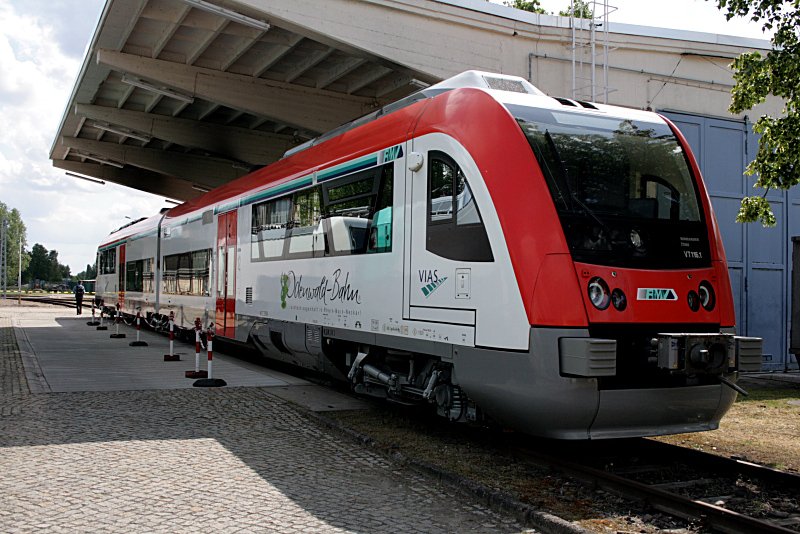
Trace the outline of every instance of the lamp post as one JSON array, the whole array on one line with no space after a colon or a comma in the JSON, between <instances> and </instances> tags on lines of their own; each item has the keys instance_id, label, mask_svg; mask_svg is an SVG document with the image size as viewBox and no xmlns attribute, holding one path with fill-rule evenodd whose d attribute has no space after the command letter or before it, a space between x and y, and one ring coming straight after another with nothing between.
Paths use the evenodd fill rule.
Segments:
<instances>
[{"instance_id":1,"label":"lamp post","mask_svg":"<svg viewBox=\"0 0 800 534\"><path fill-rule=\"evenodd\" d=\"M19 237L18 260L18 306L21 306L21 270L22 272L21 266L22 244L22 235L21 231Z\"/></svg>"}]
</instances>

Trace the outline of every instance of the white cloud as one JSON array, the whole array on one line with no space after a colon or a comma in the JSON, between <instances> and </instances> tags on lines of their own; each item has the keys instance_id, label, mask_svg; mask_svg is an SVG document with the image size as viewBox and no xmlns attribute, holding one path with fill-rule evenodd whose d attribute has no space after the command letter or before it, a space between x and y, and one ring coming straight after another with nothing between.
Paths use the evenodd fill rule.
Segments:
<instances>
[{"instance_id":1,"label":"white cloud","mask_svg":"<svg viewBox=\"0 0 800 534\"><path fill-rule=\"evenodd\" d=\"M0 6L0 132L0 200L10 207L19 209L28 230L28 244L40 243L48 249L58 250L60 261L71 266L73 274L83 270L86 264L93 262L96 247L108 234L110 230L126 222L125 215L136 218L154 213L164 204L161 198L110 184L104 187L65 176L64 172L53 167L49 159L49 152L81 65L81 59L64 51L64 43L59 41L53 23L60 24L57 16L44 9L40 10L41 15L22 14L13 4L2 2ZM83 17L98 19L98 2L73 3L73 9L84 10ZM86 42L92 37L89 32L81 36Z\"/></svg>"}]
</instances>

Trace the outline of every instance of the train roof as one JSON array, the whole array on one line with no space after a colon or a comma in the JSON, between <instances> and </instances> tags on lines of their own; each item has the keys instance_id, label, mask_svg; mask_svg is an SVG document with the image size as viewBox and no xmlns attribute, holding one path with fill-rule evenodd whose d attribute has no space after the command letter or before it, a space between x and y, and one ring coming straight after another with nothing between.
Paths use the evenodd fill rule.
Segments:
<instances>
[{"instance_id":1,"label":"train roof","mask_svg":"<svg viewBox=\"0 0 800 534\"><path fill-rule=\"evenodd\" d=\"M323 150L331 141L338 140L345 134L390 115L397 117L394 133L403 135L389 144L405 141L411 121L416 119L417 113L402 113L416 104L448 92L461 89L476 89L484 91L503 106L514 105L528 106L588 114L607 114L616 118L649 121L659 121L658 115L648 111L605 105L597 103L549 96L521 77L472 70L467 71L429 87L315 138L286 152L281 160L171 209L166 214L166 219L175 219L223 203L230 202L243 195L288 181L295 177L336 165L364 154ZM336 159L320 157L324 154L336 153ZM384 140L394 139L390 134ZM369 150L375 151L376 147L370 146Z\"/></svg>"},{"instance_id":2,"label":"train roof","mask_svg":"<svg viewBox=\"0 0 800 534\"><path fill-rule=\"evenodd\" d=\"M128 223L115 230L113 230L99 248L104 249L135 236L142 237L156 231L159 223L167 209L163 209L159 214L144 218L141 218Z\"/></svg>"}]
</instances>

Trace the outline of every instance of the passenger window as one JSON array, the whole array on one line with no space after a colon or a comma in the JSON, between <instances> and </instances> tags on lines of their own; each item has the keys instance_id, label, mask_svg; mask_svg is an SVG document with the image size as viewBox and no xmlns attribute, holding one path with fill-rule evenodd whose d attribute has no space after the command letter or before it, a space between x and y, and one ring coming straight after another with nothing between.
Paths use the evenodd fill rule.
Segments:
<instances>
[{"instance_id":1,"label":"passenger window","mask_svg":"<svg viewBox=\"0 0 800 534\"><path fill-rule=\"evenodd\" d=\"M205 296L209 296L209 284L211 249L200 250L164 256L163 261L164 268L162 276L164 294L170 294Z\"/></svg>"},{"instance_id":2,"label":"passenger window","mask_svg":"<svg viewBox=\"0 0 800 534\"><path fill-rule=\"evenodd\" d=\"M460 261L488 262L493 260L491 246L476 203L466 176L452 158L441 152L433 151L429 153L428 184L428 215L426 242L426 250L442 257Z\"/></svg>"},{"instance_id":3,"label":"passenger window","mask_svg":"<svg viewBox=\"0 0 800 534\"><path fill-rule=\"evenodd\" d=\"M291 198L282 198L263 202L253 205L251 235L251 261L261 261L282 258L284 245L291 209Z\"/></svg>"},{"instance_id":4,"label":"passenger window","mask_svg":"<svg viewBox=\"0 0 800 534\"><path fill-rule=\"evenodd\" d=\"M380 168L375 168L345 177L324 185L323 192L327 217L325 220L331 240L331 246L325 255L348 255L369 253L390 252L392 235L393 164L387 164Z\"/></svg>"},{"instance_id":5,"label":"passenger window","mask_svg":"<svg viewBox=\"0 0 800 534\"><path fill-rule=\"evenodd\" d=\"M393 198L393 163L331 180L283 198L268 200L252 205L251 245L251 261L277 260L286 257L317 257L371 253L392 252Z\"/></svg>"},{"instance_id":6,"label":"passenger window","mask_svg":"<svg viewBox=\"0 0 800 534\"><path fill-rule=\"evenodd\" d=\"M289 233L289 254L307 257L324 255L325 247L325 240L324 231L321 223L322 215L319 192L319 188L315 187L310 189L296 193L293 198L293 211Z\"/></svg>"},{"instance_id":7,"label":"passenger window","mask_svg":"<svg viewBox=\"0 0 800 534\"><path fill-rule=\"evenodd\" d=\"M116 271L116 248L111 248L99 253L98 269L100 274L114 274Z\"/></svg>"}]
</instances>

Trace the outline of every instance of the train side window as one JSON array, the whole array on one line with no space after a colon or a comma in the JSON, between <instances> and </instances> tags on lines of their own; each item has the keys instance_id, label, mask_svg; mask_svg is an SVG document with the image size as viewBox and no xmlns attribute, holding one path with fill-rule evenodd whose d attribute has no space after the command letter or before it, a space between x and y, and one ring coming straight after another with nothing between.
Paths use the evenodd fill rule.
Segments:
<instances>
[{"instance_id":1,"label":"train side window","mask_svg":"<svg viewBox=\"0 0 800 534\"><path fill-rule=\"evenodd\" d=\"M126 263L126 276L125 291L142 292L143 288L143 260L138 260L136 261L131 261Z\"/></svg>"},{"instance_id":2,"label":"train side window","mask_svg":"<svg viewBox=\"0 0 800 534\"><path fill-rule=\"evenodd\" d=\"M205 296L209 295L209 284L211 249L206 249L165 256L163 260L164 269L162 275L164 294L170 294Z\"/></svg>"},{"instance_id":3,"label":"train side window","mask_svg":"<svg viewBox=\"0 0 800 534\"><path fill-rule=\"evenodd\" d=\"M326 255L350 255L391 251L393 184L393 163L354 174L323 185L322 190L326 216L324 221L330 240Z\"/></svg>"},{"instance_id":4,"label":"train side window","mask_svg":"<svg viewBox=\"0 0 800 534\"><path fill-rule=\"evenodd\" d=\"M98 268L99 274L114 274L116 271L116 248L111 248L99 253L99 257Z\"/></svg>"},{"instance_id":5,"label":"train side window","mask_svg":"<svg viewBox=\"0 0 800 534\"><path fill-rule=\"evenodd\" d=\"M143 260L143 265L142 270L143 274L142 287L142 291L146 293L154 293L154 281L155 273L153 268L154 260L152 257L147 259Z\"/></svg>"},{"instance_id":6,"label":"train side window","mask_svg":"<svg viewBox=\"0 0 800 534\"><path fill-rule=\"evenodd\" d=\"M292 214L289 231L289 255L293 257L311 257L324 255L325 249L325 236L323 227L321 223L322 211L318 186L295 193L292 200Z\"/></svg>"},{"instance_id":7,"label":"train side window","mask_svg":"<svg viewBox=\"0 0 800 534\"><path fill-rule=\"evenodd\" d=\"M394 166L390 164L384 166L382 171L380 191L375 212L371 219L370 230L367 252L370 253L391 252L392 248L393 204L393 172Z\"/></svg>"},{"instance_id":8,"label":"train side window","mask_svg":"<svg viewBox=\"0 0 800 534\"><path fill-rule=\"evenodd\" d=\"M465 175L452 158L441 152L433 151L429 153L428 184L428 206L426 250L442 257L459 261L493 262L491 247L479 211Z\"/></svg>"},{"instance_id":9,"label":"train side window","mask_svg":"<svg viewBox=\"0 0 800 534\"><path fill-rule=\"evenodd\" d=\"M251 261L263 261L282 258L292 204L290 197L265 201L252 206L251 247Z\"/></svg>"}]
</instances>

